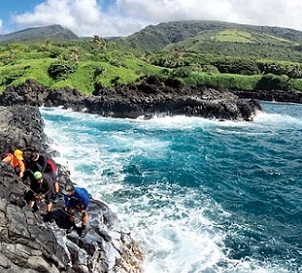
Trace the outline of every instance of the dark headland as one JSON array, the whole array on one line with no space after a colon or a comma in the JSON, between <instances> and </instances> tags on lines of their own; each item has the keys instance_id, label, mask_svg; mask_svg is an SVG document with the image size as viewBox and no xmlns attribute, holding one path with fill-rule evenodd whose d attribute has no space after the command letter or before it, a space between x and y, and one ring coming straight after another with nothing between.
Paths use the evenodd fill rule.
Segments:
<instances>
[{"instance_id":1,"label":"dark headland","mask_svg":"<svg viewBox=\"0 0 302 273\"><path fill-rule=\"evenodd\" d=\"M139 117L150 118L155 115L160 116L170 115L168 116L182 115L216 119L221 120L242 120L251 121L256 112L262 110L258 100L243 100L231 92L199 87L194 87L185 85L174 79L165 79L154 76L146 77L140 84L130 84L115 88L114 90L108 90L100 86L96 86L92 95L84 95L74 89L66 88L51 90L44 86L32 80L29 80L22 84L16 87L9 86L0 96L0 105L4 106L19 105L45 106L54 107L61 106L75 110L109 117L130 118L137 118Z\"/></svg>"}]
</instances>

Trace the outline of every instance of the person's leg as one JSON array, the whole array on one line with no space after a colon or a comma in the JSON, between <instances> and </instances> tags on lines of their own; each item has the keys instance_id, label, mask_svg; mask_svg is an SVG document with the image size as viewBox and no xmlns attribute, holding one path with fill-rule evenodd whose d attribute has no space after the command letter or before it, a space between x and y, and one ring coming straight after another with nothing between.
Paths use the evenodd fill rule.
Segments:
<instances>
[{"instance_id":1,"label":"person's leg","mask_svg":"<svg viewBox=\"0 0 302 273\"><path fill-rule=\"evenodd\" d=\"M86 228L88 221L88 214L84 209L80 209L80 212L82 216L82 225L81 227L77 227L77 232L80 237L83 237L83 233Z\"/></svg>"},{"instance_id":2,"label":"person's leg","mask_svg":"<svg viewBox=\"0 0 302 273\"><path fill-rule=\"evenodd\" d=\"M59 199L58 200L59 196L59 183L55 181L54 182L53 187L54 185L54 191L52 197L53 202L54 204L58 203Z\"/></svg>"},{"instance_id":3,"label":"person's leg","mask_svg":"<svg viewBox=\"0 0 302 273\"><path fill-rule=\"evenodd\" d=\"M68 212L70 222L74 223L75 222L74 209L70 207L67 209L67 214Z\"/></svg>"},{"instance_id":4,"label":"person's leg","mask_svg":"<svg viewBox=\"0 0 302 273\"><path fill-rule=\"evenodd\" d=\"M75 224L75 222L74 209L70 207L67 209L67 213L69 216L70 226L67 231L67 233L69 233L73 231L73 230L77 228Z\"/></svg>"},{"instance_id":5,"label":"person's leg","mask_svg":"<svg viewBox=\"0 0 302 273\"><path fill-rule=\"evenodd\" d=\"M88 220L88 214L85 210L81 210L80 212L82 215L82 225L87 226Z\"/></svg>"},{"instance_id":6,"label":"person's leg","mask_svg":"<svg viewBox=\"0 0 302 273\"><path fill-rule=\"evenodd\" d=\"M52 221L53 220L52 217L52 211L53 207L52 198L51 200L53 192L50 192L45 195L45 200L44 198L46 205L46 214L44 214L44 219L42 219L46 222Z\"/></svg>"},{"instance_id":7,"label":"person's leg","mask_svg":"<svg viewBox=\"0 0 302 273\"><path fill-rule=\"evenodd\" d=\"M57 177L57 173L55 172L49 172L47 173L51 176L53 183L53 191L52 198L54 204L55 202L55 205L58 201L59 193L59 185Z\"/></svg>"},{"instance_id":8,"label":"person's leg","mask_svg":"<svg viewBox=\"0 0 302 273\"><path fill-rule=\"evenodd\" d=\"M29 208L33 210L34 213L36 211L39 210L39 208L35 199L34 193L31 190L26 192L24 198L26 202L27 203Z\"/></svg>"},{"instance_id":9,"label":"person's leg","mask_svg":"<svg viewBox=\"0 0 302 273\"><path fill-rule=\"evenodd\" d=\"M46 207L47 211L47 213L51 213L53 206L52 202L48 203Z\"/></svg>"},{"instance_id":10,"label":"person's leg","mask_svg":"<svg viewBox=\"0 0 302 273\"><path fill-rule=\"evenodd\" d=\"M56 180L54 183L54 189L56 194L59 194L59 184Z\"/></svg>"},{"instance_id":11,"label":"person's leg","mask_svg":"<svg viewBox=\"0 0 302 273\"><path fill-rule=\"evenodd\" d=\"M54 187L54 194L58 194L59 192L59 186L57 174L56 172L47 172L52 179Z\"/></svg>"},{"instance_id":12,"label":"person's leg","mask_svg":"<svg viewBox=\"0 0 302 273\"><path fill-rule=\"evenodd\" d=\"M35 201L30 200L29 202L28 200L28 205L30 209L32 209L35 203Z\"/></svg>"},{"instance_id":13,"label":"person's leg","mask_svg":"<svg viewBox=\"0 0 302 273\"><path fill-rule=\"evenodd\" d=\"M49 213L51 212L53 207L52 198L53 192L50 192L46 194L45 197L46 208L46 212Z\"/></svg>"}]
</instances>

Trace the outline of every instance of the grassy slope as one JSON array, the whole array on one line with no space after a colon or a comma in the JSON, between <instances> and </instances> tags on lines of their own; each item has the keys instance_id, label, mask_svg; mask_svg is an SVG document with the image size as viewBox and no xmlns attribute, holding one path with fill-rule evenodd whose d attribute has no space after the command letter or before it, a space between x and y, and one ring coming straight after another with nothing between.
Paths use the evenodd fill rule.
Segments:
<instances>
[{"instance_id":1,"label":"grassy slope","mask_svg":"<svg viewBox=\"0 0 302 273\"><path fill-rule=\"evenodd\" d=\"M171 74L173 68L178 66L153 65L151 60L161 55L175 63L178 58L178 63L183 60L185 69L189 70L189 77L184 76L182 80L194 84L204 84L214 86L227 86L250 90L254 88L261 75L250 76L222 74L213 71L206 73L200 67L208 64L212 64L214 60L223 58L259 61L276 62L280 64L285 61L294 63L302 62L302 36L301 32L285 29L232 24L231 23L213 22L188 21L180 22L163 23L156 26L150 26L138 33L122 39L121 45L116 38L102 49L102 43L93 43L92 39L78 40L53 41L49 40L13 43L6 45L0 45L0 91L4 90L7 85L11 84L16 85L30 78L34 79L51 88L55 88L67 86L75 88L84 93L92 93L95 83L100 83L107 87L112 87L116 84L124 84L132 82L142 76L152 74ZM48 74L47 70L52 63L61 59L68 58L72 51L77 51L79 61L77 70L63 80L54 80ZM143 52L151 46L163 49L158 56L149 52ZM301 79L297 79L294 85L298 90L302 88ZM100 68L104 71L98 76L95 72ZM134 47L128 48L129 42ZM192 64L192 70L188 64Z\"/></svg>"},{"instance_id":2,"label":"grassy slope","mask_svg":"<svg viewBox=\"0 0 302 273\"><path fill-rule=\"evenodd\" d=\"M57 88L66 86L77 89L82 92L88 94L92 92L94 87L94 83L98 82L107 87L112 86L112 81L118 77L117 83L122 84L132 82L141 76L151 74L159 74L162 68L146 63L133 55L120 52L120 56L109 61L91 60L88 53L84 53L78 65L77 72L70 74L65 80L53 80L48 74L48 67L57 59L41 57L46 54L44 53L40 55L33 50L25 54L20 54L23 58L16 57L10 62L6 64L0 62L0 91L4 90L6 86L10 84L15 85L24 82L29 78L34 79L43 84L51 88ZM95 75L95 70L102 65L106 69L105 73L96 78ZM106 54L110 60L112 52L108 51Z\"/></svg>"},{"instance_id":3,"label":"grassy slope","mask_svg":"<svg viewBox=\"0 0 302 273\"><path fill-rule=\"evenodd\" d=\"M201 32L197 35L175 43L172 43L164 47L163 51L170 52L174 50L198 52L204 54L211 53L216 55L220 55L238 57L267 58L277 60L302 61L302 52L294 49L298 44L294 41L270 34L237 29L228 29L220 31L215 30L211 31L205 31Z\"/></svg>"}]
</instances>

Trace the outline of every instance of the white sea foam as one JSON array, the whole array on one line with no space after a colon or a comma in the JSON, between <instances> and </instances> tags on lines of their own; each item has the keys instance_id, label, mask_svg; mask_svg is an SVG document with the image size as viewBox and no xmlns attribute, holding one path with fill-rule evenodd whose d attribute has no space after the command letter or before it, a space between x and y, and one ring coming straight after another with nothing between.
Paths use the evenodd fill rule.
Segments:
<instances>
[{"instance_id":1,"label":"white sea foam","mask_svg":"<svg viewBox=\"0 0 302 273\"><path fill-rule=\"evenodd\" d=\"M300 118L299 118L287 115L272 113L261 112L255 117L254 121L258 124L268 124L272 126L280 126L280 124L287 125L302 125L302 114Z\"/></svg>"},{"instance_id":2,"label":"white sea foam","mask_svg":"<svg viewBox=\"0 0 302 273\"><path fill-rule=\"evenodd\" d=\"M117 213L122 222L132 230L132 234L138 242L144 253L145 273L182 273L219 272L258 273L289 272L282 269L280 265L269 264L261 267L253 258L240 260L228 258L228 250L223 243L227 234L220 226L216 219L227 219L230 215L219 206L200 189L192 189L155 181L133 185L125 184L124 180L127 175L124 170L134 156L142 156L146 158L159 159L169 151L170 141L153 136L146 135L138 130L145 130L149 132L155 130L191 130L197 128L226 131L234 128L248 126L265 126L276 119L283 120L284 116L262 113L255 119L255 123L222 122L206 120L201 118L173 117L156 118L149 120L130 120L108 119L93 115L83 114L61 109L41 109L48 115L60 115L74 119L58 125L56 121L46 120L45 133L54 140L53 148L60 150L62 161L67 160L71 173L71 178L79 185L87 188L94 198L106 201L112 210ZM131 125L129 130L114 130L102 131L103 126L112 124ZM292 123L300 123L298 119L293 118ZM88 123L97 123L89 128ZM148 175L143 172L140 176ZM215 214L215 219L210 216Z\"/></svg>"}]
</instances>

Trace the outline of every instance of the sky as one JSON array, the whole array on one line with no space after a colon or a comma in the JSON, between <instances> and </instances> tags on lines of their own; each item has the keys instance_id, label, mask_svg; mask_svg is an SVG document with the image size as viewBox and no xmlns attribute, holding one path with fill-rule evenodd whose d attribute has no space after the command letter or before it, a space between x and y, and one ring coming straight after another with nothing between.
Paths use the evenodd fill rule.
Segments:
<instances>
[{"instance_id":1,"label":"sky","mask_svg":"<svg viewBox=\"0 0 302 273\"><path fill-rule=\"evenodd\" d=\"M0 34L5 34L31 27L45 26L55 24L59 24L71 30L79 36L84 37L97 35L101 37L126 36L138 31L149 25L155 25L162 22L185 20L214 20L246 24L284 27L291 28L302 31L302 21L300 17L302 13L302 0L0 0Z\"/></svg>"}]
</instances>

